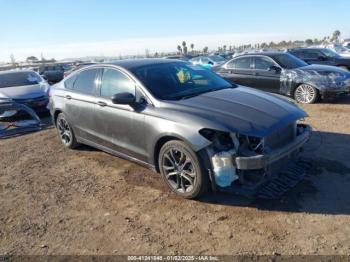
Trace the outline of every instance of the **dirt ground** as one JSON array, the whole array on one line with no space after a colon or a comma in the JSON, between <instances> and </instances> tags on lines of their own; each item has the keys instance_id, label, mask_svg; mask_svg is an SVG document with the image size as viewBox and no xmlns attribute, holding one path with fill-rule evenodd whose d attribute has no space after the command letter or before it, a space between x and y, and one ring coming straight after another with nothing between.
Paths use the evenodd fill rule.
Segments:
<instances>
[{"instance_id":1,"label":"dirt ground","mask_svg":"<svg viewBox=\"0 0 350 262\"><path fill-rule=\"evenodd\" d=\"M350 254L350 96L338 100L304 107L311 117L306 121L313 126L315 131L303 154L314 163L305 180L278 201L253 201L240 197L222 194L211 194L197 201L180 199L168 191L159 175L132 163L88 147L82 147L77 150L66 150L61 145L53 129L0 141L0 254L119 254L168 255L183 254L187 255L278 254Z\"/></svg>"}]
</instances>

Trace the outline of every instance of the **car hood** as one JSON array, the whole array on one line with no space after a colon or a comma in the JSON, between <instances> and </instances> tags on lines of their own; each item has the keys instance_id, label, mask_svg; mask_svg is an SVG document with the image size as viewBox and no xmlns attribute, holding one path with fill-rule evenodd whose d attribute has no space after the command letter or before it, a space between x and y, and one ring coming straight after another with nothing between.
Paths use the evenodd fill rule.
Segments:
<instances>
[{"instance_id":1,"label":"car hood","mask_svg":"<svg viewBox=\"0 0 350 262\"><path fill-rule=\"evenodd\" d=\"M303 67L297 68L297 69L305 71L312 71L323 72L336 73L340 73L344 74L344 73L350 76L350 73L341 68L333 66L321 65L314 64L312 65L308 65Z\"/></svg>"},{"instance_id":2,"label":"car hood","mask_svg":"<svg viewBox=\"0 0 350 262\"><path fill-rule=\"evenodd\" d=\"M307 114L293 103L279 97L249 88L243 87L228 89L207 93L191 98L170 103L174 110L185 112L185 113L198 116L205 120L209 120L218 124L225 129L220 131L226 131L235 132L246 135L260 137L264 137L273 133L292 122L307 116ZM207 125L202 128L210 128Z\"/></svg>"},{"instance_id":3,"label":"car hood","mask_svg":"<svg viewBox=\"0 0 350 262\"><path fill-rule=\"evenodd\" d=\"M39 84L34 85L20 86L0 88L0 97L4 97L14 99L30 99L42 96L46 94L45 90L45 86L44 86L40 84Z\"/></svg>"}]
</instances>

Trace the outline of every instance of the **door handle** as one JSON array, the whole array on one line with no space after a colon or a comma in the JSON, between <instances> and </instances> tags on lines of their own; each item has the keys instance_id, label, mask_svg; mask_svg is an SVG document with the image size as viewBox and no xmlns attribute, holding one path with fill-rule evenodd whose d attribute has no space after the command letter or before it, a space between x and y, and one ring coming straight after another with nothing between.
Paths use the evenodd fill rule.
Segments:
<instances>
[{"instance_id":1,"label":"door handle","mask_svg":"<svg viewBox=\"0 0 350 262\"><path fill-rule=\"evenodd\" d=\"M65 98L70 100L71 99L73 98L69 95L66 95Z\"/></svg>"},{"instance_id":2,"label":"door handle","mask_svg":"<svg viewBox=\"0 0 350 262\"><path fill-rule=\"evenodd\" d=\"M108 106L106 105L108 104L102 101L98 101L97 104L102 107Z\"/></svg>"}]
</instances>

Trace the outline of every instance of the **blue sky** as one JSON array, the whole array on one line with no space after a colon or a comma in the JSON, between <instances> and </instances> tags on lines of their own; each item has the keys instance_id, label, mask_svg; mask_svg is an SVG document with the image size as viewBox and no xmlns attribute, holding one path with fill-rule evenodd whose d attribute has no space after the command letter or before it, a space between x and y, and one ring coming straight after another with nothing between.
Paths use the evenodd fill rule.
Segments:
<instances>
[{"instance_id":1,"label":"blue sky","mask_svg":"<svg viewBox=\"0 0 350 262\"><path fill-rule=\"evenodd\" d=\"M30 54L38 56L42 53L48 57L54 56L58 58L89 55L115 55L131 53L144 53L145 47L153 51L170 51L175 49L179 41L186 40L193 43L199 48L206 46L214 48L218 45L240 44L245 43L286 39L290 40L320 37L331 34L335 29L339 29L345 37L350 37L350 0L342 0L224 0L94 0L0 0L0 61L7 61L12 52L18 60Z\"/></svg>"}]
</instances>

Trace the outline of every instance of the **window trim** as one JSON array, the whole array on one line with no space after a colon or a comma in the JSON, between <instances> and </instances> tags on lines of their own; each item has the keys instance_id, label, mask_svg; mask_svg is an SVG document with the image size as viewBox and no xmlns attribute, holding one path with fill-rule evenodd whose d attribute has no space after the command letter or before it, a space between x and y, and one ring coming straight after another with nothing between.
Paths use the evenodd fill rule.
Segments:
<instances>
[{"instance_id":1,"label":"window trim","mask_svg":"<svg viewBox=\"0 0 350 262\"><path fill-rule=\"evenodd\" d=\"M264 55L256 55L251 57L253 57L253 70L261 71L266 72L269 70L267 69L256 69L255 66L255 59L258 57L262 57L266 58L271 61L274 65L279 67L282 68L274 59L268 56Z\"/></svg>"}]
</instances>

